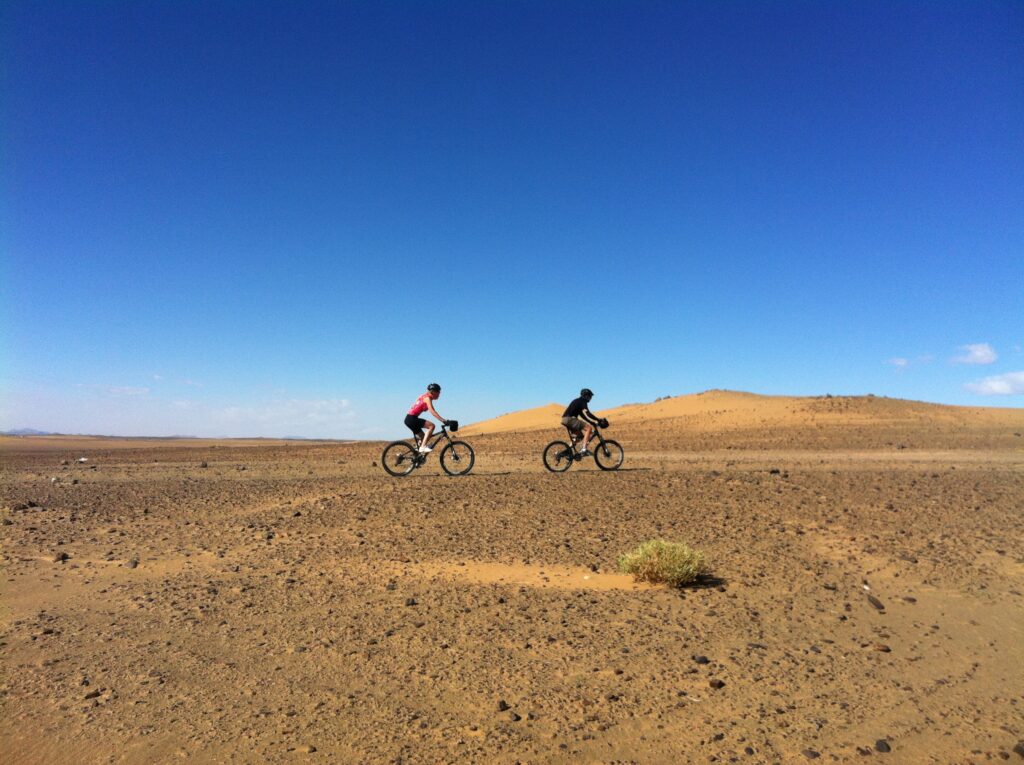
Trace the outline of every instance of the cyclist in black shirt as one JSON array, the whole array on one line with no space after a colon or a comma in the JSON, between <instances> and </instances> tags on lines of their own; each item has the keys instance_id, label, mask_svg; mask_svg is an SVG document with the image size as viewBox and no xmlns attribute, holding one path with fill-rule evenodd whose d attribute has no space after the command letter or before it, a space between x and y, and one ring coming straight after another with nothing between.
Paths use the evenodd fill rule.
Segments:
<instances>
[{"instance_id":1,"label":"cyclist in black shirt","mask_svg":"<svg viewBox=\"0 0 1024 765\"><path fill-rule=\"evenodd\" d=\"M580 391L580 396L572 401L565 410L561 422L575 436L582 436L582 448L580 452L580 456L589 456L588 444L594 432L594 426L601 422L589 409L589 403L594 394L590 389L585 388Z\"/></svg>"}]
</instances>

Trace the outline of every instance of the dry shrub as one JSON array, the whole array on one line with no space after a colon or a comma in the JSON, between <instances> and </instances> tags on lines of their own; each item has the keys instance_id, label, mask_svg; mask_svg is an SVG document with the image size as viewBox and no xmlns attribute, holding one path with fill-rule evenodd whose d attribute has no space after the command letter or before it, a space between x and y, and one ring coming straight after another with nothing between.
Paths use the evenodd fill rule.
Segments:
<instances>
[{"instance_id":1,"label":"dry shrub","mask_svg":"<svg viewBox=\"0 0 1024 765\"><path fill-rule=\"evenodd\" d=\"M637 580L653 583L663 583L676 587L692 582L709 570L703 553L689 548L686 544L670 542L658 539L646 542L618 559L619 571L633 575Z\"/></svg>"}]
</instances>

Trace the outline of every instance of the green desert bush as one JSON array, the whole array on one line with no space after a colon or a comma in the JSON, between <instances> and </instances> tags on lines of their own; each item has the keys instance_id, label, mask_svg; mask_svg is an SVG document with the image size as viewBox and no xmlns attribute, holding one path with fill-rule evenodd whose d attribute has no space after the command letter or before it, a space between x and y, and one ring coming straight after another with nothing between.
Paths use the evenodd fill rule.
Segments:
<instances>
[{"instance_id":1,"label":"green desert bush","mask_svg":"<svg viewBox=\"0 0 1024 765\"><path fill-rule=\"evenodd\" d=\"M692 549L685 544L665 541L659 539L645 542L630 552L621 556L618 561L619 568L623 573L632 574L637 580L653 583L663 583L676 587L692 582L709 570L703 553Z\"/></svg>"}]
</instances>

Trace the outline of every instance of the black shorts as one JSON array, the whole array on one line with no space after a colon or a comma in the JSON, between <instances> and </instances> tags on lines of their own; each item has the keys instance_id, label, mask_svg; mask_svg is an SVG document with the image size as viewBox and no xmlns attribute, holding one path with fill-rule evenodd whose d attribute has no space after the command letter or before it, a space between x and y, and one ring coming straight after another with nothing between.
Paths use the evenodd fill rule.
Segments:
<instances>
[{"instance_id":1,"label":"black shorts","mask_svg":"<svg viewBox=\"0 0 1024 765\"><path fill-rule=\"evenodd\" d=\"M407 414L404 421L406 426L415 434L421 433L426 422L424 419L411 414Z\"/></svg>"}]
</instances>

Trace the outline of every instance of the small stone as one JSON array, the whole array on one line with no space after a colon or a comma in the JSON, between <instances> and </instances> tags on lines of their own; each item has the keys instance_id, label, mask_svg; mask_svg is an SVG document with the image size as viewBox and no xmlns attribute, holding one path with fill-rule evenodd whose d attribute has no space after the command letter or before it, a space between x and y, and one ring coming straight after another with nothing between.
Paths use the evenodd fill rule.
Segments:
<instances>
[{"instance_id":1,"label":"small stone","mask_svg":"<svg viewBox=\"0 0 1024 765\"><path fill-rule=\"evenodd\" d=\"M405 600L405 605L408 606L414 606L418 605L418 601L414 598L410 597Z\"/></svg>"},{"instance_id":2,"label":"small stone","mask_svg":"<svg viewBox=\"0 0 1024 765\"><path fill-rule=\"evenodd\" d=\"M880 739L875 742L875 749L879 752L883 753L887 753L891 751L891 748L887 741L883 739Z\"/></svg>"},{"instance_id":3,"label":"small stone","mask_svg":"<svg viewBox=\"0 0 1024 765\"><path fill-rule=\"evenodd\" d=\"M134 569L138 567L139 563L138 559L132 558L125 563L126 567L130 569Z\"/></svg>"},{"instance_id":4,"label":"small stone","mask_svg":"<svg viewBox=\"0 0 1024 765\"><path fill-rule=\"evenodd\" d=\"M53 558L54 562L62 563L68 560L70 557L67 553L62 551L55 554Z\"/></svg>"},{"instance_id":5,"label":"small stone","mask_svg":"<svg viewBox=\"0 0 1024 765\"><path fill-rule=\"evenodd\" d=\"M820 757L820 753L812 749L806 749L801 752L808 759L816 759Z\"/></svg>"},{"instance_id":6,"label":"small stone","mask_svg":"<svg viewBox=\"0 0 1024 765\"><path fill-rule=\"evenodd\" d=\"M509 711L508 715L508 719L512 722L517 722L521 720L521 716L514 712Z\"/></svg>"},{"instance_id":7,"label":"small stone","mask_svg":"<svg viewBox=\"0 0 1024 765\"><path fill-rule=\"evenodd\" d=\"M874 643L873 649L876 651L888 653L892 650L888 645L880 643Z\"/></svg>"},{"instance_id":8,"label":"small stone","mask_svg":"<svg viewBox=\"0 0 1024 765\"><path fill-rule=\"evenodd\" d=\"M725 682L721 680L716 678L709 681L709 686L714 689L719 689L725 686Z\"/></svg>"},{"instance_id":9,"label":"small stone","mask_svg":"<svg viewBox=\"0 0 1024 765\"><path fill-rule=\"evenodd\" d=\"M208 468L208 462L206 461L202 461L200 464L200 468Z\"/></svg>"},{"instance_id":10,"label":"small stone","mask_svg":"<svg viewBox=\"0 0 1024 765\"><path fill-rule=\"evenodd\" d=\"M693 660L698 664L705 665L711 663L707 656L701 655L694 655Z\"/></svg>"},{"instance_id":11,"label":"small stone","mask_svg":"<svg viewBox=\"0 0 1024 765\"><path fill-rule=\"evenodd\" d=\"M87 700L98 698L101 694L100 690L96 689L98 690L93 690L84 695L84 699Z\"/></svg>"},{"instance_id":12,"label":"small stone","mask_svg":"<svg viewBox=\"0 0 1024 765\"><path fill-rule=\"evenodd\" d=\"M868 594L867 597L868 602L876 609L879 611L885 611L885 606L879 599L872 595Z\"/></svg>"},{"instance_id":13,"label":"small stone","mask_svg":"<svg viewBox=\"0 0 1024 765\"><path fill-rule=\"evenodd\" d=\"M499 712L509 711L510 707L504 699L498 701L497 706Z\"/></svg>"},{"instance_id":14,"label":"small stone","mask_svg":"<svg viewBox=\"0 0 1024 765\"><path fill-rule=\"evenodd\" d=\"M910 604L914 604L918 601L915 597L911 596L903 596L902 599L905 602Z\"/></svg>"},{"instance_id":15,"label":"small stone","mask_svg":"<svg viewBox=\"0 0 1024 765\"><path fill-rule=\"evenodd\" d=\"M1024 758L1024 740L1021 740L1014 746L1012 751L1020 756L1020 757Z\"/></svg>"}]
</instances>

